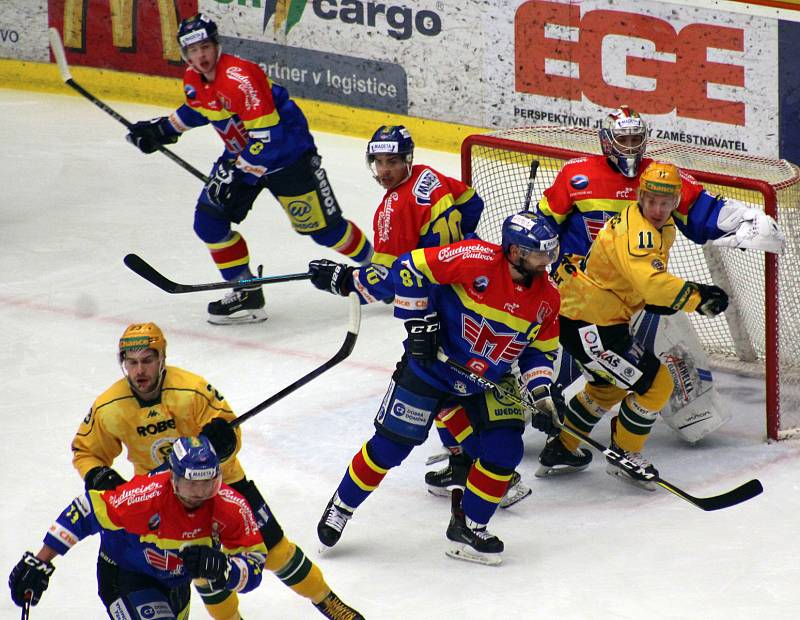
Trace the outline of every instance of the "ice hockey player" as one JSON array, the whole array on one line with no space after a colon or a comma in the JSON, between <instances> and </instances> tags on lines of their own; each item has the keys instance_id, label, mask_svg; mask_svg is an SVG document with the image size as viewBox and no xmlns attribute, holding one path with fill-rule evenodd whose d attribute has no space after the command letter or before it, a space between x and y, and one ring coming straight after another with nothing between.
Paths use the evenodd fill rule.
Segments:
<instances>
[{"instance_id":1,"label":"ice hockey player","mask_svg":"<svg viewBox=\"0 0 800 620\"><path fill-rule=\"evenodd\" d=\"M181 53L188 66L184 76L185 103L170 115L133 124L127 139L145 153L152 153L161 145L173 144L186 130L211 124L224 142L224 152L215 162L208 182L198 198L194 218L194 231L207 247L224 280L233 281L252 278L248 247L243 236L230 225L243 222L261 189L267 188L283 207L295 231L360 263L368 263L372 251L371 244L357 225L343 217L303 113L284 88L271 82L257 64L222 52L216 24L201 13L180 22L178 37ZM242 286L220 300L208 305L208 321L214 324L261 322L266 319L262 288Z\"/></svg>"},{"instance_id":2,"label":"ice hockey player","mask_svg":"<svg viewBox=\"0 0 800 620\"><path fill-rule=\"evenodd\" d=\"M641 173L653 161L645 156L649 129L640 115L625 105L607 115L598 131L603 154L584 157L567 161L539 202L538 209L558 231L563 255L579 258L586 255L593 240L606 221L635 202ZM689 240L699 244L712 240L718 246L750 248L780 253L784 239L774 220L762 212L739 201L709 194L700 184L682 172L685 181L679 207L675 214L674 223ZM667 423L684 441L695 442L716 429L731 417L715 405L717 396L712 384L694 385L690 395L676 384L674 404L668 404L663 412ZM639 319L637 333L642 340L666 339L677 331L686 346L681 348L704 360L706 356L690 323L683 317L661 317L650 314ZM565 388L581 374L567 356L563 357L557 383ZM539 473L543 476L550 469L544 466Z\"/></svg>"},{"instance_id":3,"label":"ice hockey player","mask_svg":"<svg viewBox=\"0 0 800 620\"><path fill-rule=\"evenodd\" d=\"M109 617L136 620L188 618L191 579L200 579L216 590L247 592L260 585L266 549L256 527L254 515L241 495L223 483L219 460L207 437L179 437L169 457L169 469L149 476L137 476L113 490L89 490L74 499L64 510L49 529L37 554L26 552L8 577L12 600L16 605L36 605L49 583L49 579L55 569L52 561L91 534L101 534L101 541L97 567L98 593Z\"/></svg>"},{"instance_id":4,"label":"ice hockey player","mask_svg":"<svg viewBox=\"0 0 800 620\"><path fill-rule=\"evenodd\" d=\"M80 425L72 443L73 463L89 491L113 489L126 481L112 466L124 446L136 475L145 474L163 465L169 457L174 442L180 435L201 435L209 439L221 461L222 480L244 497L254 513L268 553L265 568L273 573L289 588L314 603L324 616L344 620L356 620L362 616L342 602L331 590L318 567L284 533L278 521L253 481L247 479L237 456L241 443L241 430L229 425L236 416L223 396L205 378L180 368L166 365L167 342L161 329L153 322L128 325L119 340L118 359L124 376L99 396ZM202 584L195 584L210 615L217 620L239 620L238 598L235 592L209 588Z\"/></svg>"},{"instance_id":5,"label":"ice hockey player","mask_svg":"<svg viewBox=\"0 0 800 620\"><path fill-rule=\"evenodd\" d=\"M634 314L647 305L666 314L682 311L713 317L725 311L729 296L717 286L686 281L668 272L669 254L676 235L675 219L686 215L680 211L682 190L694 181L683 178L673 164L651 162L639 177L638 203L631 204L607 222L599 232L587 257L565 257L556 278L561 296L561 343L590 377L584 388L571 398L565 414L565 425L586 436L610 409L619 404L619 412L611 421L612 435L611 448L637 467L633 472L622 468L617 461L608 461L607 472L653 491L657 486L649 480L658 472L642 452L657 415L669 398L673 385L669 372L650 348L631 334L629 324ZM579 440L562 430L559 435L550 438L540 456L541 463L565 463L579 469L588 465L589 455L586 450L578 451Z\"/></svg>"},{"instance_id":6,"label":"ice hockey player","mask_svg":"<svg viewBox=\"0 0 800 620\"><path fill-rule=\"evenodd\" d=\"M508 218L503 225L502 246L471 239L441 247L418 249L398 257L391 270L395 296L394 315L404 322L408 335L403 356L396 369L374 422L376 431L353 458L317 525L320 541L329 548L336 544L353 512L375 490L391 468L399 466L415 447L425 442L436 413L446 406L462 405L476 434L480 452L469 470L461 507L456 507L446 537L457 544L447 555L484 564L500 564L504 544L486 528L523 454L524 413L521 408L503 402L436 358L440 346L452 359L519 393L511 367L517 361L525 388L533 400L550 413L534 415L534 426L547 433L558 425L558 413L550 396L553 362L558 346L558 293L546 270L558 254L558 238L542 217L525 212Z\"/></svg>"}]
</instances>

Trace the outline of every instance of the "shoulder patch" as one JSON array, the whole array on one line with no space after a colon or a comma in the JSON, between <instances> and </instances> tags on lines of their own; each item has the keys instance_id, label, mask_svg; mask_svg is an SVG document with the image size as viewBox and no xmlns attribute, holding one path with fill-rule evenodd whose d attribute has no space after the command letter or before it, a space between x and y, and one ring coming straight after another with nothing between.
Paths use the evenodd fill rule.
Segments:
<instances>
[{"instance_id":1,"label":"shoulder patch","mask_svg":"<svg viewBox=\"0 0 800 620\"><path fill-rule=\"evenodd\" d=\"M442 185L438 176L431 169L425 169L419 176L413 185L412 192L418 204L427 205L431 204L431 197L433 192Z\"/></svg>"}]
</instances>

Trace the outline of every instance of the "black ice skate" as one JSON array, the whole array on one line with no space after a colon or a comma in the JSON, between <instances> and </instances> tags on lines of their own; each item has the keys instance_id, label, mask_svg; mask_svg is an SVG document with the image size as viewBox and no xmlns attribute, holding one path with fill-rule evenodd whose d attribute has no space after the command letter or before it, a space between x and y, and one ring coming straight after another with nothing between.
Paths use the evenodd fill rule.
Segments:
<instances>
[{"instance_id":1,"label":"black ice skate","mask_svg":"<svg viewBox=\"0 0 800 620\"><path fill-rule=\"evenodd\" d=\"M607 473L633 485L651 491L655 491L658 485L650 479L658 475L656 468L640 452L627 452L620 448L614 438L618 421L615 415L611 421L611 451L621 456L621 460L613 459L607 456Z\"/></svg>"},{"instance_id":2,"label":"black ice skate","mask_svg":"<svg viewBox=\"0 0 800 620\"><path fill-rule=\"evenodd\" d=\"M488 532L485 525L480 525L470 520L466 519L461 504L463 493L462 489L453 489L451 504L452 516L446 532L447 538L457 544L446 551L447 556L455 559L477 563L489 566L496 566L502 563L503 542L496 536Z\"/></svg>"},{"instance_id":3,"label":"black ice skate","mask_svg":"<svg viewBox=\"0 0 800 620\"><path fill-rule=\"evenodd\" d=\"M563 444L558 435L548 437L545 446L539 456L540 466L535 473L535 477L546 477L551 475L575 472L580 471L587 468L592 459L592 455L587 449L580 449L575 452L569 451Z\"/></svg>"},{"instance_id":4,"label":"black ice skate","mask_svg":"<svg viewBox=\"0 0 800 620\"><path fill-rule=\"evenodd\" d=\"M317 529L318 537L320 541L324 546L321 551L334 546L338 541L347 522L352 516L353 512L335 504L338 495L334 494L327 506L318 524Z\"/></svg>"},{"instance_id":5,"label":"black ice skate","mask_svg":"<svg viewBox=\"0 0 800 620\"><path fill-rule=\"evenodd\" d=\"M465 453L458 454L449 454L447 467L437 471L430 471L425 474L425 481L428 485L428 492L436 496L449 496L453 488L458 487L463 488L466 484L469 471L472 465L472 459Z\"/></svg>"},{"instance_id":6,"label":"black ice skate","mask_svg":"<svg viewBox=\"0 0 800 620\"><path fill-rule=\"evenodd\" d=\"M241 288L235 288L221 300L209 303L208 308L208 322L217 325L256 323L265 321L267 317L264 309L265 301L261 287Z\"/></svg>"},{"instance_id":7,"label":"black ice skate","mask_svg":"<svg viewBox=\"0 0 800 620\"><path fill-rule=\"evenodd\" d=\"M341 600L332 590L320 603L316 603L315 606L326 618L333 620L364 620L364 616Z\"/></svg>"}]
</instances>

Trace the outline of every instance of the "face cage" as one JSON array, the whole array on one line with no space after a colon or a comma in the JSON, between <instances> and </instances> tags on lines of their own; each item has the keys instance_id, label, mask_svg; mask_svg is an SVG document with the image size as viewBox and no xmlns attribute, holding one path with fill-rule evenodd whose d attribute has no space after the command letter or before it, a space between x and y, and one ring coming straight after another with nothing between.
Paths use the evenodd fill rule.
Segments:
<instances>
[{"instance_id":1,"label":"face cage","mask_svg":"<svg viewBox=\"0 0 800 620\"><path fill-rule=\"evenodd\" d=\"M616 132L612 129L606 128L600 130L600 137L603 154L614 162L622 174L628 178L634 178L638 171L639 165L645 154L647 142L647 131L644 126L641 131L620 130ZM617 138L621 136L635 136L641 135L641 142L635 146L627 146L619 142Z\"/></svg>"}]
</instances>

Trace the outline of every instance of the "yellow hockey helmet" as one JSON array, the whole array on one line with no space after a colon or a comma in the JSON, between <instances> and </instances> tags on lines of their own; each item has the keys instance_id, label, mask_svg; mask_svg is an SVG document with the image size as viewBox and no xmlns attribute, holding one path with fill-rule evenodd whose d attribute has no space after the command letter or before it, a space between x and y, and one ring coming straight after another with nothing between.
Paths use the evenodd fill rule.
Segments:
<instances>
[{"instance_id":1,"label":"yellow hockey helmet","mask_svg":"<svg viewBox=\"0 0 800 620\"><path fill-rule=\"evenodd\" d=\"M682 182L678 168L672 164L661 162L651 162L643 172L640 177L639 182L639 192L647 192L664 196L674 196L679 197L681 194Z\"/></svg>"},{"instance_id":2,"label":"yellow hockey helmet","mask_svg":"<svg viewBox=\"0 0 800 620\"><path fill-rule=\"evenodd\" d=\"M156 324L152 323L131 324L126 328L119 341L119 357L121 362L124 358L125 351L137 351L149 349L153 349L159 352L162 361L165 360L167 343L162 331Z\"/></svg>"}]
</instances>

